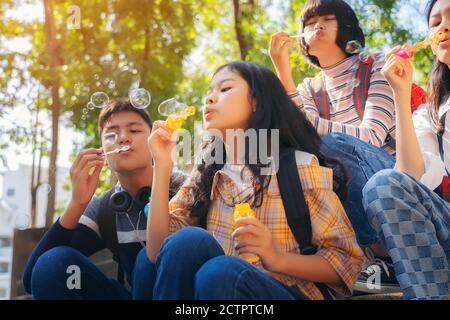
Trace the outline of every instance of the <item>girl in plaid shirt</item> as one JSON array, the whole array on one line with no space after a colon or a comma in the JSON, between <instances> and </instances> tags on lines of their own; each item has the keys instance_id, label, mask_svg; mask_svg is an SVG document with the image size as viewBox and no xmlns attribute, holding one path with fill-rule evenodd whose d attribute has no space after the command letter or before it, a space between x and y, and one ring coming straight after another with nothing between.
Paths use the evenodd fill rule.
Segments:
<instances>
[{"instance_id":1,"label":"girl in plaid shirt","mask_svg":"<svg viewBox=\"0 0 450 320\"><path fill-rule=\"evenodd\" d=\"M163 122L155 122L148 143L154 158L154 176L148 221L147 248L152 274L137 275L148 283L148 298L161 299L324 299L315 283L325 283L330 289L348 296L361 268L363 254L356 241L354 232L334 188L343 196L345 192L345 178L336 179L333 185L333 168L342 170L338 161L323 156L320 152L321 139L305 117L293 104L276 75L265 67L250 62L233 62L218 69L213 78L206 98L203 118L206 129L222 133L205 146L200 162L179 192L169 203L167 189L173 164L171 154L175 143L172 135ZM310 213L312 230L312 242L318 249L315 255L302 255L287 222L275 174L262 175L263 164L258 155L257 164L250 163L250 148L245 148L245 156L239 159L231 151L232 142L227 139L226 130L279 129L279 146L296 149L297 167L305 198ZM234 204L250 202L256 216L235 221L241 226L236 229L233 219ZM222 162L206 163L207 152L213 144L224 146ZM252 264L238 257L243 253L251 253L259 256L259 261ZM267 142L258 136L257 146Z\"/></svg>"}]
</instances>

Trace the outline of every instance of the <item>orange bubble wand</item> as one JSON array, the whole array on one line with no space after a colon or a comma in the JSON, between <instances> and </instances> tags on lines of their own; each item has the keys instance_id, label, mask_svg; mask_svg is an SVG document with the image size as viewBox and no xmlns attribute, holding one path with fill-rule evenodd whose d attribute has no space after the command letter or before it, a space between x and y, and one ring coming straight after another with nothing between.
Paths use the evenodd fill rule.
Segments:
<instances>
[{"instance_id":1,"label":"orange bubble wand","mask_svg":"<svg viewBox=\"0 0 450 320\"><path fill-rule=\"evenodd\" d=\"M189 106L184 109L178 113L173 114L169 115L167 119L166 120L166 126L169 130L174 131L180 128L188 117L192 116L195 114L196 110L194 106Z\"/></svg>"},{"instance_id":2,"label":"orange bubble wand","mask_svg":"<svg viewBox=\"0 0 450 320\"><path fill-rule=\"evenodd\" d=\"M422 41L416 43L412 45L404 44L396 54L396 55L405 59L409 59L413 57L414 53L419 49L421 49L425 48L434 43L437 44L445 39L445 32L441 31L438 32L432 36L426 38Z\"/></svg>"}]
</instances>

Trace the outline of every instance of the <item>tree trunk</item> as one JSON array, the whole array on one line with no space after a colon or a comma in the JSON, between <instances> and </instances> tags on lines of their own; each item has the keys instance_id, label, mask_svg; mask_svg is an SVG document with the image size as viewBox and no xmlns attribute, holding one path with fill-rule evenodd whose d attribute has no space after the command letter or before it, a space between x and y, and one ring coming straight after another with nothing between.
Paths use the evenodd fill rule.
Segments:
<instances>
[{"instance_id":1,"label":"tree trunk","mask_svg":"<svg viewBox=\"0 0 450 320\"><path fill-rule=\"evenodd\" d=\"M245 32L242 27L242 21L245 19L249 19L250 22L253 22L253 16L254 12L255 4L254 0L249 0L242 3L238 0L233 0L234 16L234 21L236 36L239 45L241 60L247 60L249 51L252 45L250 40L250 36L245 34Z\"/></svg>"},{"instance_id":2,"label":"tree trunk","mask_svg":"<svg viewBox=\"0 0 450 320\"><path fill-rule=\"evenodd\" d=\"M33 126L32 145L32 162L31 183L30 187L31 195L31 228L36 228L37 197L37 191L41 183L41 166L43 154L43 132L41 128L41 136L38 143L37 133L39 128L39 117L40 107L39 102L41 97L38 95L36 106L35 115L35 121ZM39 143L39 153L37 173L37 178L36 175L36 157L37 147Z\"/></svg>"},{"instance_id":3,"label":"tree trunk","mask_svg":"<svg viewBox=\"0 0 450 320\"><path fill-rule=\"evenodd\" d=\"M59 118L60 108L60 100L59 93L60 83L57 69L62 63L58 44L56 39L56 35L53 12L53 5L52 0L44 0L45 21L44 26L46 46L46 50L50 65L50 71L53 76L50 83L52 103L51 102L52 125L52 142L50 156L50 167L56 170L49 170L49 184L51 189L48 195L45 226L48 227L52 224L55 211L56 185L56 178L57 168L56 163L57 159L58 143Z\"/></svg>"},{"instance_id":4,"label":"tree trunk","mask_svg":"<svg viewBox=\"0 0 450 320\"><path fill-rule=\"evenodd\" d=\"M241 58L241 60L246 60L246 59L248 52L248 45L245 38L241 25L241 21L242 17L240 4L239 0L233 0L234 14L234 20L236 36L239 46Z\"/></svg>"},{"instance_id":5,"label":"tree trunk","mask_svg":"<svg viewBox=\"0 0 450 320\"><path fill-rule=\"evenodd\" d=\"M152 6L148 1L145 1L144 4L143 9L145 13L146 18L145 35L145 43L143 55L142 68L140 74L141 72L141 82L145 82L147 79L149 65L148 64L149 57L151 44L150 41L150 27L152 12L151 14Z\"/></svg>"}]
</instances>

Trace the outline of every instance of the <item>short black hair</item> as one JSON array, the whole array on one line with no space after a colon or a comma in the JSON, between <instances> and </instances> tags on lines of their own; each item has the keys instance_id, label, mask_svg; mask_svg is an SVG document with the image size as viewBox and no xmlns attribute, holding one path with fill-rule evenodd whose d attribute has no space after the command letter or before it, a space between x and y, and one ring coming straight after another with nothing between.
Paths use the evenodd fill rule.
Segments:
<instances>
[{"instance_id":1,"label":"short black hair","mask_svg":"<svg viewBox=\"0 0 450 320\"><path fill-rule=\"evenodd\" d=\"M99 134L101 134L107 121L110 119L112 115L121 112L128 112L126 111L134 112L141 116L141 117L148 125L151 130L152 126L152 121L148 112L144 109L139 109L134 107L130 102L129 98L117 98L115 99L111 99L106 107L101 110L98 121L98 126Z\"/></svg>"},{"instance_id":2,"label":"short black hair","mask_svg":"<svg viewBox=\"0 0 450 320\"><path fill-rule=\"evenodd\" d=\"M315 16L321 16L335 14L337 19L338 29L336 43L341 50L349 57L359 53L348 53L346 47L349 41L358 41L364 49L365 45L365 37L355 12L345 1L339 0L309 0L303 9L301 15L301 33L303 31L305 24L309 19ZM320 67L320 63L316 57L308 54L309 47L303 38L302 38L300 47L303 54L311 64Z\"/></svg>"}]
</instances>

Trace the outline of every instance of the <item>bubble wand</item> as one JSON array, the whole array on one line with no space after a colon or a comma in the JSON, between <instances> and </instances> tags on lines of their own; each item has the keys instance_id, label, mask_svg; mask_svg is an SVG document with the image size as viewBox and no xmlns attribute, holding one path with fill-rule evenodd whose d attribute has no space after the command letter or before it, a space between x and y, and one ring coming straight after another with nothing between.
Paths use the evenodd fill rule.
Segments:
<instances>
[{"instance_id":1,"label":"bubble wand","mask_svg":"<svg viewBox=\"0 0 450 320\"><path fill-rule=\"evenodd\" d=\"M426 38L423 40L412 45L412 46L408 44L404 44L396 54L396 55L405 59L409 59L413 57L414 53L419 49L421 49L425 48L434 43L437 44L445 39L445 32L441 31L440 31L435 34L431 36Z\"/></svg>"},{"instance_id":2,"label":"bubble wand","mask_svg":"<svg viewBox=\"0 0 450 320\"><path fill-rule=\"evenodd\" d=\"M170 114L166 120L166 126L169 130L174 131L180 128L183 124L186 119L194 115L196 111L194 106L189 106L177 113L171 114Z\"/></svg>"}]
</instances>

